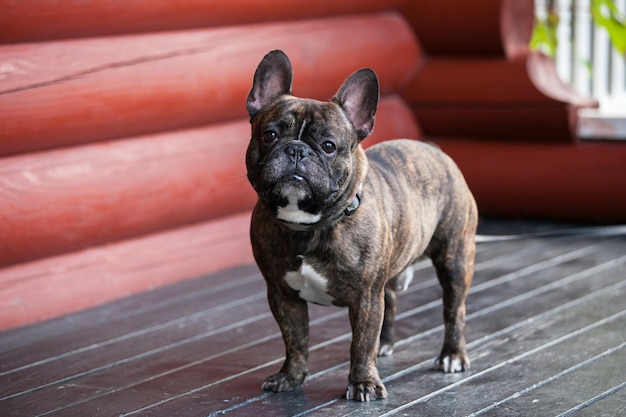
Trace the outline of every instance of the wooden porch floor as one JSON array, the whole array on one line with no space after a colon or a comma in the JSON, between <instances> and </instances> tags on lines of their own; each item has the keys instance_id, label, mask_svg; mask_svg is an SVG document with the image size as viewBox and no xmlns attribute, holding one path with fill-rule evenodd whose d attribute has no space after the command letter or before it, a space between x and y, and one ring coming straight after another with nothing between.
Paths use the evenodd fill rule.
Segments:
<instances>
[{"instance_id":1,"label":"wooden porch floor","mask_svg":"<svg viewBox=\"0 0 626 417\"><path fill-rule=\"evenodd\" d=\"M0 333L0 415L5 416L271 416L417 416L530 416L626 416L626 236L594 237L570 236L520 240L479 244L474 283L468 301L468 348L473 368L464 374L446 375L430 370L442 342L441 292L429 262L420 263L417 279L399 299L398 338L394 356L379 360L379 369L389 392L388 399L367 403L349 402L342 398L347 384L350 335L346 309L311 306L310 376L304 388L293 393L273 394L260 392L264 377L276 371L282 362L283 344L265 299L263 280L254 266L241 267L128 298L99 308L51 321Z\"/></svg>"}]
</instances>

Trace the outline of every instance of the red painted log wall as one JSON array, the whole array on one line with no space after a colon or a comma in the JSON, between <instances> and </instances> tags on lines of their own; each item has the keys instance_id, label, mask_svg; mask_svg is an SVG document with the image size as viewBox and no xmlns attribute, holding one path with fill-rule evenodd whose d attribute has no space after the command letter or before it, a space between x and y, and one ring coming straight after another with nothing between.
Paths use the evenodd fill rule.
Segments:
<instances>
[{"instance_id":1,"label":"red painted log wall","mask_svg":"<svg viewBox=\"0 0 626 417\"><path fill-rule=\"evenodd\" d=\"M143 0L136 1L118 0L30 0L26 1L14 0L0 0L0 43L43 41L53 39L115 35L132 33L166 31L195 28L229 26L250 23L271 22L380 12L394 9L405 3L406 0L344 0L331 2L319 1L267 0L231 0L225 1L187 0L165 1Z\"/></svg>"},{"instance_id":2,"label":"red painted log wall","mask_svg":"<svg viewBox=\"0 0 626 417\"><path fill-rule=\"evenodd\" d=\"M245 100L256 65L267 51L277 48L286 50L294 64L294 94L323 99L330 98L345 78L357 69L370 65L380 76L382 93L398 91L413 73L419 54L411 29L398 13L234 27L188 32L7 46L0 50L0 59L25 69L8 75L0 87L0 155L4 155L183 128L245 117Z\"/></svg>"},{"instance_id":3,"label":"red painted log wall","mask_svg":"<svg viewBox=\"0 0 626 417\"><path fill-rule=\"evenodd\" d=\"M540 54L535 53L510 59L500 58L470 58L448 57L428 60L403 92L403 96L411 105L426 135L432 137L491 138L505 141L560 142L572 142L576 129L576 112L579 107L596 105L594 101L580 96L570 87L558 79L552 61Z\"/></svg>"},{"instance_id":4,"label":"red painted log wall","mask_svg":"<svg viewBox=\"0 0 626 417\"><path fill-rule=\"evenodd\" d=\"M478 202L480 215L490 217L552 219L575 221L626 222L626 195L623 191L626 183L626 147L624 143L606 142L589 142L577 144L557 143L550 144L526 142L508 142L488 140L467 140L436 138L435 142L458 163Z\"/></svg>"},{"instance_id":5,"label":"red painted log wall","mask_svg":"<svg viewBox=\"0 0 626 417\"><path fill-rule=\"evenodd\" d=\"M480 3L464 0L421 0L407 2L402 6L403 13L412 24L425 51L430 57L461 56L473 58L482 57L514 57L527 52L534 21L533 0L481 0Z\"/></svg>"}]
</instances>

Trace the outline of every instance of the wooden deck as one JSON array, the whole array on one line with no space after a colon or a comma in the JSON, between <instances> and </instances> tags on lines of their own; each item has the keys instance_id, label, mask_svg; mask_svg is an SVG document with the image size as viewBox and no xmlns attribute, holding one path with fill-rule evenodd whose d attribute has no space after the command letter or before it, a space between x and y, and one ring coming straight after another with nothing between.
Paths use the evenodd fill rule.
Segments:
<instances>
[{"instance_id":1,"label":"wooden deck","mask_svg":"<svg viewBox=\"0 0 626 417\"><path fill-rule=\"evenodd\" d=\"M520 240L479 244L474 283L468 301L468 349L473 363L469 373L446 375L430 370L442 342L442 327L440 289L428 262L419 263L418 280L399 298L398 341L394 356L379 360L379 369L389 391L388 399L367 403L349 402L342 398L347 384L350 335L346 309L311 306L310 376L304 388L293 393L273 394L260 392L263 377L277 370L282 361L283 344L265 299L264 283L255 266L237 268L131 297L99 308L51 321L0 333L0 415L5 416L271 416L416 416L528 416L626 416L626 236L596 237L570 236Z\"/></svg>"}]
</instances>

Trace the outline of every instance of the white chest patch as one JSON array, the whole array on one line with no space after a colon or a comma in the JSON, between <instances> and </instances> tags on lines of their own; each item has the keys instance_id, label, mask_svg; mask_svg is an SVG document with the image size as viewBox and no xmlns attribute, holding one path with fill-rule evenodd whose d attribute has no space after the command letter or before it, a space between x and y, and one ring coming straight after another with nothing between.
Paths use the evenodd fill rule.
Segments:
<instances>
[{"instance_id":1,"label":"white chest patch","mask_svg":"<svg viewBox=\"0 0 626 417\"><path fill-rule=\"evenodd\" d=\"M284 278L288 285L299 293L300 298L312 303L328 306L335 300L327 292L327 286L328 280L317 272L314 268L303 260L301 267L298 271L291 271L286 273Z\"/></svg>"}]
</instances>

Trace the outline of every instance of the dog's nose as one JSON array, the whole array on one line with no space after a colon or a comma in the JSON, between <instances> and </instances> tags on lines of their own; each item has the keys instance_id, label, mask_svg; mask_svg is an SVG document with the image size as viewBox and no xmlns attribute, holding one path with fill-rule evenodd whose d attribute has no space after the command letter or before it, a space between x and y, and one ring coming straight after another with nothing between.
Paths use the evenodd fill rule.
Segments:
<instances>
[{"instance_id":1,"label":"dog's nose","mask_svg":"<svg viewBox=\"0 0 626 417\"><path fill-rule=\"evenodd\" d=\"M298 141L295 141L286 146L284 151L289 157L292 163L297 163L308 157L309 152L309 148L304 144Z\"/></svg>"}]
</instances>

